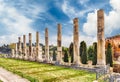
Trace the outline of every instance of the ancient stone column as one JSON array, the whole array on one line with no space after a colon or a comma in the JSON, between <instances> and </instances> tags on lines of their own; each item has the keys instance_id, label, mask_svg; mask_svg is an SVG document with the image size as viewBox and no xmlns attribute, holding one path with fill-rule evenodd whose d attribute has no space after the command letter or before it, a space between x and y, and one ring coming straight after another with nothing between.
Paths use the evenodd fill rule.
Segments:
<instances>
[{"instance_id":1,"label":"ancient stone column","mask_svg":"<svg viewBox=\"0 0 120 82\"><path fill-rule=\"evenodd\" d=\"M15 43L15 58L17 58L18 54L18 43Z\"/></svg>"},{"instance_id":2,"label":"ancient stone column","mask_svg":"<svg viewBox=\"0 0 120 82\"><path fill-rule=\"evenodd\" d=\"M38 57L39 53L39 32L36 32L36 54Z\"/></svg>"},{"instance_id":3,"label":"ancient stone column","mask_svg":"<svg viewBox=\"0 0 120 82\"><path fill-rule=\"evenodd\" d=\"M97 48L97 64L100 65L105 65L106 64L105 53L105 44L104 31L104 11L101 9L102 10L98 10L97 15L97 41L98 39Z\"/></svg>"},{"instance_id":4,"label":"ancient stone column","mask_svg":"<svg viewBox=\"0 0 120 82\"><path fill-rule=\"evenodd\" d=\"M45 49L46 61L49 62L49 43L48 32L48 28L46 28L45 31Z\"/></svg>"},{"instance_id":5,"label":"ancient stone column","mask_svg":"<svg viewBox=\"0 0 120 82\"><path fill-rule=\"evenodd\" d=\"M36 60L40 62L41 60L42 62L42 53L41 55L40 51L39 38L39 32L36 32Z\"/></svg>"},{"instance_id":6,"label":"ancient stone column","mask_svg":"<svg viewBox=\"0 0 120 82\"><path fill-rule=\"evenodd\" d=\"M32 60L32 33L29 33L29 60Z\"/></svg>"},{"instance_id":7,"label":"ancient stone column","mask_svg":"<svg viewBox=\"0 0 120 82\"><path fill-rule=\"evenodd\" d=\"M58 28L57 37L57 63L60 64L62 63L62 47L61 42L62 44L61 40L62 40L61 30L61 26L62 25L58 24Z\"/></svg>"},{"instance_id":8,"label":"ancient stone column","mask_svg":"<svg viewBox=\"0 0 120 82\"><path fill-rule=\"evenodd\" d=\"M18 50L19 58L22 53L21 41L21 37L18 37Z\"/></svg>"},{"instance_id":9,"label":"ancient stone column","mask_svg":"<svg viewBox=\"0 0 120 82\"><path fill-rule=\"evenodd\" d=\"M15 56L15 50L13 48L11 51L12 58L16 57Z\"/></svg>"},{"instance_id":10,"label":"ancient stone column","mask_svg":"<svg viewBox=\"0 0 120 82\"><path fill-rule=\"evenodd\" d=\"M75 18L73 21L74 26L73 39L73 54L74 56L73 63L78 66L82 63L81 62L79 54L79 29L78 18Z\"/></svg>"},{"instance_id":11,"label":"ancient stone column","mask_svg":"<svg viewBox=\"0 0 120 82\"><path fill-rule=\"evenodd\" d=\"M24 60L27 55L26 52L26 35L23 35L23 52Z\"/></svg>"}]
</instances>

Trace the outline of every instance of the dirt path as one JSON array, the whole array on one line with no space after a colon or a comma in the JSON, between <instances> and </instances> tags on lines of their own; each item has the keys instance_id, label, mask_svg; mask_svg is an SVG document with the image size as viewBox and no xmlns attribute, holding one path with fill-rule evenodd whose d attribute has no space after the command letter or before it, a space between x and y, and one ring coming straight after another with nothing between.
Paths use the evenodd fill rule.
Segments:
<instances>
[{"instance_id":1,"label":"dirt path","mask_svg":"<svg viewBox=\"0 0 120 82\"><path fill-rule=\"evenodd\" d=\"M2 80L4 82L31 82L29 81L28 80L21 77L6 70L0 67L0 80Z\"/></svg>"}]
</instances>

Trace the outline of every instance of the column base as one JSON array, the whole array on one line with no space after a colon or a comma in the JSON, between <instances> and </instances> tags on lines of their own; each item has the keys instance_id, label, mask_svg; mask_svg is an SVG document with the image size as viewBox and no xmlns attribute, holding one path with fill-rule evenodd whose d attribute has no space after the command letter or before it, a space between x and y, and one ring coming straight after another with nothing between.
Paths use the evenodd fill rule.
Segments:
<instances>
[{"instance_id":1,"label":"column base","mask_svg":"<svg viewBox=\"0 0 120 82\"><path fill-rule=\"evenodd\" d=\"M79 61L80 62L74 61L72 65L78 67L82 65L83 64Z\"/></svg>"},{"instance_id":2,"label":"column base","mask_svg":"<svg viewBox=\"0 0 120 82\"><path fill-rule=\"evenodd\" d=\"M19 59L22 59L23 58L21 54L19 57Z\"/></svg>"},{"instance_id":3,"label":"column base","mask_svg":"<svg viewBox=\"0 0 120 82\"><path fill-rule=\"evenodd\" d=\"M24 56L24 60L28 60L28 57L26 56Z\"/></svg>"},{"instance_id":4,"label":"column base","mask_svg":"<svg viewBox=\"0 0 120 82\"><path fill-rule=\"evenodd\" d=\"M97 59L97 65L105 66L106 65L106 61L102 59Z\"/></svg>"},{"instance_id":5,"label":"column base","mask_svg":"<svg viewBox=\"0 0 120 82\"><path fill-rule=\"evenodd\" d=\"M36 58L36 61L39 62L43 62L42 55L38 55Z\"/></svg>"},{"instance_id":6,"label":"column base","mask_svg":"<svg viewBox=\"0 0 120 82\"><path fill-rule=\"evenodd\" d=\"M56 60L55 65L63 65L63 61L57 61Z\"/></svg>"}]
</instances>

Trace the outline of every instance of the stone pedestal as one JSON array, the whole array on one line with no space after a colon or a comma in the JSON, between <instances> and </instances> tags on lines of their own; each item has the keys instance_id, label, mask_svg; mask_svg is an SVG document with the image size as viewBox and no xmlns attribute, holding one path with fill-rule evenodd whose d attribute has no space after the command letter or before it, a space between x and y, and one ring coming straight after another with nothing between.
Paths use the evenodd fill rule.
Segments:
<instances>
[{"instance_id":1,"label":"stone pedestal","mask_svg":"<svg viewBox=\"0 0 120 82\"><path fill-rule=\"evenodd\" d=\"M105 52L105 44L104 31L104 11L103 10L99 10L97 13L97 41L98 39L97 48L97 65L106 65Z\"/></svg>"},{"instance_id":2,"label":"stone pedestal","mask_svg":"<svg viewBox=\"0 0 120 82\"><path fill-rule=\"evenodd\" d=\"M39 53L37 57L37 61L39 62L43 62L42 55L42 49L43 48L39 47Z\"/></svg>"},{"instance_id":3,"label":"stone pedestal","mask_svg":"<svg viewBox=\"0 0 120 82\"><path fill-rule=\"evenodd\" d=\"M32 51L33 49L32 54L32 61L36 61L36 47L33 47Z\"/></svg>"},{"instance_id":4,"label":"stone pedestal","mask_svg":"<svg viewBox=\"0 0 120 82\"><path fill-rule=\"evenodd\" d=\"M45 31L45 49L46 61L47 62L49 63L49 43L48 32L48 28L46 28Z\"/></svg>"},{"instance_id":5,"label":"stone pedestal","mask_svg":"<svg viewBox=\"0 0 120 82\"><path fill-rule=\"evenodd\" d=\"M29 60L29 48L26 47L26 54L24 59L27 60Z\"/></svg>"},{"instance_id":6,"label":"stone pedestal","mask_svg":"<svg viewBox=\"0 0 120 82\"><path fill-rule=\"evenodd\" d=\"M74 65L79 66L81 65L81 61L79 53L79 31L78 18L75 18L73 21L74 25L73 38L73 53L74 57L73 62Z\"/></svg>"},{"instance_id":7,"label":"stone pedestal","mask_svg":"<svg viewBox=\"0 0 120 82\"><path fill-rule=\"evenodd\" d=\"M12 58L15 58L15 50L13 49L10 51L12 52L11 55Z\"/></svg>"}]
</instances>

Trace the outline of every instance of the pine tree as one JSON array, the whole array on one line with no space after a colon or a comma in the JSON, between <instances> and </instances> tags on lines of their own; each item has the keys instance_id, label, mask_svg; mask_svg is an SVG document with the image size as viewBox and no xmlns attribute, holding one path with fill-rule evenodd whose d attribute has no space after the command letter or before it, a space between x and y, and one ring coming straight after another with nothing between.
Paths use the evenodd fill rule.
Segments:
<instances>
[{"instance_id":1,"label":"pine tree","mask_svg":"<svg viewBox=\"0 0 120 82\"><path fill-rule=\"evenodd\" d=\"M73 43L71 43L69 47L69 54L71 58L71 63L73 63Z\"/></svg>"},{"instance_id":2,"label":"pine tree","mask_svg":"<svg viewBox=\"0 0 120 82\"><path fill-rule=\"evenodd\" d=\"M80 54L81 62L84 64L88 63L87 62L87 47L85 42L83 40L80 44L80 47L79 51L80 49Z\"/></svg>"},{"instance_id":3,"label":"pine tree","mask_svg":"<svg viewBox=\"0 0 120 82\"><path fill-rule=\"evenodd\" d=\"M94 53L93 46L89 46L88 51L88 60L92 60L93 62L94 58L93 57Z\"/></svg>"},{"instance_id":4,"label":"pine tree","mask_svg":"<svg viewBox=\"0 0 120 82\"><path fill-rule=\"evenodd\" d=\"M64 62L68 62L68 54L67 50L63 51L65 52L64 55Z\"/></svg>"},{"instance_id":5,"label":"pine tree","mask_svg":"<svg viewBox=\"0 0 120 82\"><path fill-rule=\"evenodd\" d=\"M96 65L97 63L97 43L95 41L93 44L93 54L94 52L93 59L93 65Z\"/></svg>"},{"instance_id":6,"label":"pine tree","mask_svg":"<svg viewBox=\"0 0 120 82\"><path fill-rule=\"evenodd\" d=\"M112 55L112 47L110 43L108 43L106 54L106 64L110 64L111 68L113 66Z\"/></svg>"},{"instance_id":7,"label":"pine tree","mask_svg":"<svg viewBox=\"0 0 120 82\"><path fill-rule=\"evenodd\" d=\"M56 53L54 49L53 52L53 61L56 61Z\"/></svg>"}]
</instances>

